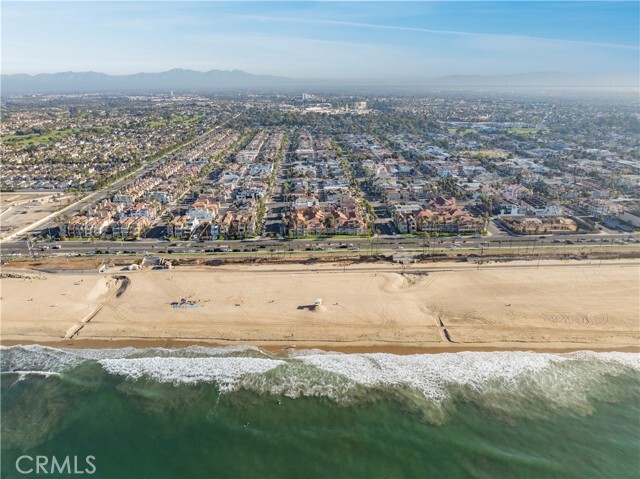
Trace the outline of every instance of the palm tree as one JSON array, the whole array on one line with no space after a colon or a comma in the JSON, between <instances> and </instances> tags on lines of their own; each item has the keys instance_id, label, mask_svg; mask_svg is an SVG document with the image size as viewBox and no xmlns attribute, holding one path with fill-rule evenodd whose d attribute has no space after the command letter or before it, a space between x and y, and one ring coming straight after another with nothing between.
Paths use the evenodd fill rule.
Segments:
<instances>
[{"instance_id":1,"label":"palm tree","mask_svg":"<svg viewBox=\"0 0 640 479\"><path fill-rule=\"evenodd\" d=\"M483 216L484 223L483 228L486 232L487 231L490 220L490 218L489 213L485 211L484 215Z\"/></svg>"},{"instance_id":2,"label":"palm tree","mask_svg":"<svg viewBox=\"0 0 640 479\"><path fill-rule=\"evenodd\" d=\"M442 222L440 218L441 217L437 217L431 222L432 226L432 230L434 230L439 233L440 231L440 225Z\"/></svg>"},{"instance_id":3,"label":"palm tree","mask_svg":"<svg viewBox=\"0 0 640 479\"><path fill-rule=\"evenodd\" d=\"M422 234L422 240L423 238L422 246L422 253L424 256L425 252L426 241L429 237L430 239L430 233L424 230L424 221L421 226Z\"/></svg>"},{"instance_id":4,"label":"palm tree","mask_svg":"<svg viewBox=\"0 0 640 479\"><path fill-rule=\"evenodd\" d=\"M293 232L294 236L297 235L297 231L298 221L297 215L292 215L291 219L287 218L285 218L286 222L285 221L285 226L288 226L292 224L293 228Z\"/></svg>"},{"instance_id":5,"label":"palm tree","mask_svg":"<svg viewBox=\"0 0 640 479\"><path fill-rule=\"evenodd\" d=\"M329 230L333 230L333 229L335 225L335 219L332 215L328 215L323 219L323 223L325 227L325 229Z\"/></svg>"}]
</instances>

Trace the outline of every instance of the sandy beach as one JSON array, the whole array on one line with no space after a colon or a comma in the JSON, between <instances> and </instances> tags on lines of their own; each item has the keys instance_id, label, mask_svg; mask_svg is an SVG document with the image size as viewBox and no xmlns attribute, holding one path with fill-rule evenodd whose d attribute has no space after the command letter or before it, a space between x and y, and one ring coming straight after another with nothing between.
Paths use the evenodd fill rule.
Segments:
<instances>
[{"instance_id":1,"label":"sandy beach","mask_svg":"<svg viewBox=\"0 0 640 479\"><path fill-rule=\"evenodd\" d=\"M113 269L104 274L75 272L45 273L31 271L3 270L1 307L3 344L29 343L52 344L81 347L132 344L175 346L189 344L252 344L273 349L295 344L299 348L320 347L327 349L393 351L519 349L554 350L595 349L640 350L640 263L636 260L604 262L568 261L495 263L478 266L464 263L416 264L408 267L386 264L355 264L228 266L125 272ZM196 307L176 308L171 305L184 299ZM315 305L316 299L323 299L320 306Z\"/></svg>"}]
</instances>

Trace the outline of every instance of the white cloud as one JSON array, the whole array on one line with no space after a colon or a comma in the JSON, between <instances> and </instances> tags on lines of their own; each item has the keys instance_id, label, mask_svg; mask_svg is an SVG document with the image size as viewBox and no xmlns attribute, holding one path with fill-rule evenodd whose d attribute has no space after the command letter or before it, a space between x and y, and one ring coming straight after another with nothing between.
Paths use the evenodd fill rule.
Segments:
<instances>
[{"instance_id":1,"label":"white cloud","mask_svg":"<svg viewBox=\"0 0 640 479\"><path fill-rule=\"evenodd\" d=\"M277 22L296 23L319 24L381 30L414 32L430 34L463 37L468 37L479 40L484 39L508 42L513 41L528 42L533 43L538 42L546 44L550 43L559 44L580 45L601 48L640 51L640 46L615 43L599 42L591 42L578 40L551 38L522 35L495 34L450 30L429 29L417 27L410 27L353 22L333 20L301 18L246 15L236 15L235 16L260 20L268 20Z\"/></svg>"}]
</instances>

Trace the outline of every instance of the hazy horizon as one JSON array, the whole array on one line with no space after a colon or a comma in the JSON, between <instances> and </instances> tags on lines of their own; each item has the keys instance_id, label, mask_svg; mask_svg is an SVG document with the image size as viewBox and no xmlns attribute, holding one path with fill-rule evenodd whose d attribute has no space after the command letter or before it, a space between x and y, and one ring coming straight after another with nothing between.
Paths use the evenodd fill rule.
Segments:
<instances>
[{"instance_id":1,"label":"hazy horizon","mask_svg":"<svg viewBox=\"0 0 640 479\"><path fill-rule=\"evenodd\" d=\"M246 74L257 77L267 77L306 81L337 81L346 79L339 77L289 77L281 75L262 74L237 68L231 69L216 69L202 70L187 68L175 67L156 71L140 71L115 74L102 71L90 70L69 70L47 71L32 73L19 72L15 73L2 73L3 76L13 76L26 75L32 77L43 75L84 74L96 74L114 77L128 77L138 75L156 75L174 72L188 72L204 74L217 72L222 73L231 73ZM426 76L419 76L387 79L375 77L350 78L345 80L354 83L365 81L394 84L401 83L410 83L414 81L435 80L458 77L463 78L473 78L488 79L492 78L539 77L575 77L579 75L564 71L530 71L518 73L492 74L457 74ZM583 75L583 77L595 78L625 79L637 78L637 75L614 72L608 72L599 74Z\"/></svg>"},{"instance_id":2,"label":"hazy horizon","mask_svg":"<svg viewBox=\"0 0 640 479\"><path fill-rule=\"evenodd\" d=\"M2 25L2 75L92 71L114 75L187 69L203 72L214 70L240 70L257 75L281 76L296 79L336 79L393 82L457 75L489 76L527 74L545 72L575 75L638 78L639 67L638 22L640 8L637 2L456 2L195 2L3 2Z\"/></svg>"}]
</instances>

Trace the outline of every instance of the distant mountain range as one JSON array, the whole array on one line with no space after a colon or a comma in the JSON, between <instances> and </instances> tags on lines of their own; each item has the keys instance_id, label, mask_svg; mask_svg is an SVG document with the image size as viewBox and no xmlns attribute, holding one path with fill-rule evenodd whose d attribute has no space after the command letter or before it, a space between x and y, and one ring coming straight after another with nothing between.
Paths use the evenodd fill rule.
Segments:
<instances>
[{"instance_id":1,"label":"distant mountain range","mask_svg":"<svg viewBox=\"0 0 640 479\"><path fill-rule=\"evenodd\" d=\"M229 71L213 70L206 72L182 69L173 69L165 72L155 73L139 73L127 75L111 75L94 72L65 72L50 74L26 75L27 74L1 75L2 95L50 93L131 92L186 91L184 90L196 91L246 89L275 87L282 84L283 78L263 75L254 75L238 70Z\"/></svg>"},{"instance_id":2,"label":"distant mountain range","mask_svg":"<svg viewBox=\"0 0 640 479\"><path fill-rule=\"evenodd\" d=\"M19 74L1 76L2 95L61 93L121 93L206 91L260 90L273 91L315 89L338 91L380 91L384 90L421 91L432 89L485 89L504 88L523 89L576 87L583 88L638 87L638 78L631 75L580 75L552 72L540 72L524 74L483 76L479 75L459 75L425 79L414 78L392 81L385 81L372 79L362 80L297 79L264 75L255 75L239 70L228 71L214 70L205 72L183 69L174 69L165 72L155 73L139 73L127 75L111 75L93 72L68 72L35 75Z\"/></svg>"}]
</instances>

